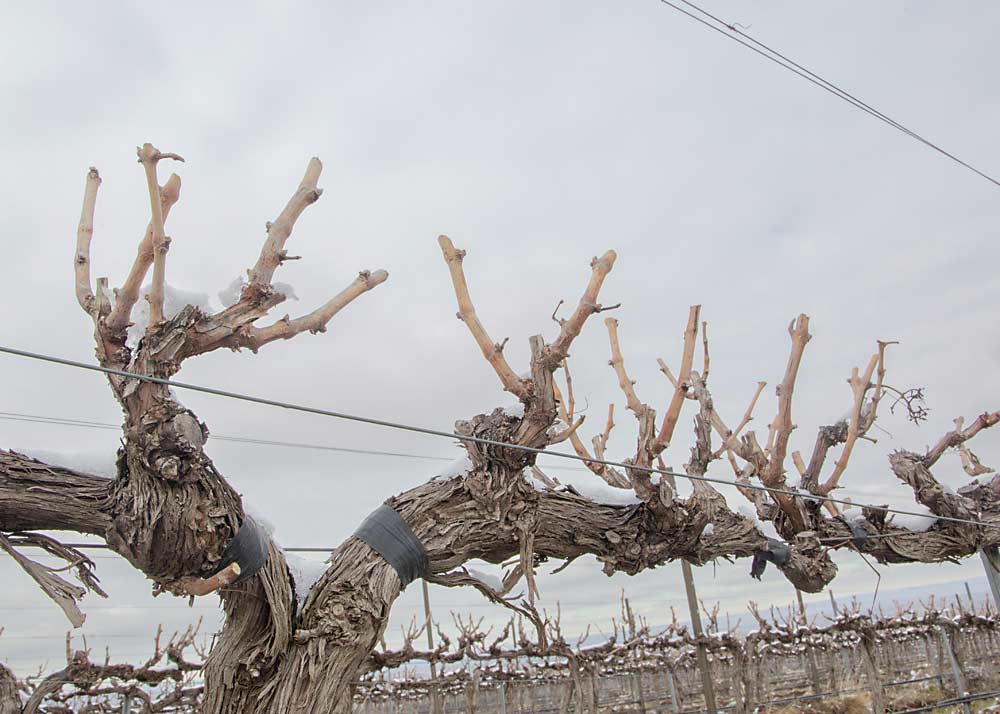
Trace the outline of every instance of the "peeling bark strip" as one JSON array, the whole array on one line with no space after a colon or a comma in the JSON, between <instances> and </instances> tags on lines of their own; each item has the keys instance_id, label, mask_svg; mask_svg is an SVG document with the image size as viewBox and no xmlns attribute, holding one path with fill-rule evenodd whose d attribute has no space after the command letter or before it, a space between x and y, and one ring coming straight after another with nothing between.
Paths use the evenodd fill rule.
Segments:
<instances>
[{"instance_id":1,"label":"peeling bark strip","mask_svg":"<svg viewBox=\"0 0 1000 714\"><path fill-rule=\"evenodd\" d=\"M790 453L801 475L801 493L774 494L747 488L753 482L786 490L786 459L793 431L792 408L795 381L809 334L809 318L802 314L788 327L792 345L765 447L748 427L763 381L735 430L728 429L710 393L707 326L697 305L689 312L677 378L660 362L674 389L658 428L655 408L641 401L626 369L618 320L607 320L612 366L636 426L636 448L623 471L589 462L588 467L609 486L635 495L627 506L596 503L541 472L533 454L506 445L541 449L567 439L581 457L590 458L582 437L566 358L590 316L605 311L597 296L617 259L613 250L591 261L588 285L553 343L530 336L530 374L515 375L505 357L475 312L463 266L465 253L444 236L438 239L462 320L505 390L517 396L523 410L499 409L455 423L455 433L496 441L491 444L463 442L471 464L463 473L430 481L391 498L362 529L330 553L329 568L299 604L283 553L245 516L240 496L205 453L209 429L163 385L110 375L111 391L125 413L115 479L108 480L38 462L13 452L0 451L0 545L13 555L27 538L74 565L89 588L99 593L89 560L53 540L25 530L68 530L100 536L163 591L185 596L219 592L227 620L204 667L203 714L349 713L352 681L375 666L371 654L382 636L392 605L407 582L420 575L444 585L470 585L534 623L542 645L549 634L535 607L535 566L546 559L573 560L589 553L601 562L606 573L636 573L678 558L699 565L720 558L755 558L755 571L770 559L799 590L817 593L837 574L828 550L853 547L883 563L950 561L1000 544L1000 529L939 521L921 533L897 527L882 508L865 507L860 517L825 514L814 497L839 486L852 450L861 447L885 390L908 395L885 384L885 342L863 370L852 370L850 418L821 430L808 467L798 452ZM89 254L100 179L95 169L87 174L74 263L76 298L94 325L97 359L103 367L166 379L178 372L184 360L219 348L255 350L305 332L321 333L336 313L388 279L384 270L362 271L343 291L309 314L256 325L286 298L272 286L273 274L288 257L285 247L299 216L321 196L319 159L312 159L298 188L274 222L237 303L211 316L190 305L171 317L163 313L169 212L180 196L177 176L159 186L156 167L163 158L180 159L147 143L138 150L151 202L149 226L112 310L103 276L91 287ZM947 493L930 470L943 453L1000 421L1000 412L986 412L964 428L962 420L925 455L902 451L890 455L890 469L933 514L1000 526L1000 476L973 482L958 494ZM660 467L687 402L696 402L695 441L684 468L689 477L705 476L713 461L725 456L754 511L747 516L734 510L710 483L695 480L689 499L647 470L655 461ZM23 556L14 556L76 624L83 619L77 603L83 592ZM152 267L151 321L137 347L127 344L126 333L144 278ZM461 567L472 558L515 563L497 593ZM603 458L614 423L612 404L603 430L592 441L596 458ZM524 577L528 598L519 606L502 599ZM828 479L820 478L828 450L845 444ZM768 542L757 520L771 520L784 542ZM963 451L967 471L984 477L989 469ZM702 373L692 368L701 327ZM565 370L566 395L556 388L554 372ZM252 557L236 554L243 537L252 543ZM582 672L574 669L574 688L582 692ZM374 538L376 527L396 539Z\"/></svg>"},{"instance_id":2,"label":"peeling bark strip","mask_svg":"<svg viewBox=\"0 0 1000 714\"><path fill-rule=\"evenodd\" d=\"M90 590L105 598L105 593L98 585L98 581L92 570L96 564L77 550L66 546L45 535L34 533L21 533L7 537L0 533L0 549L6 552L38 584L42 591L60 607L74 627L79 627L85 622L85 616L76 604ZM57 568L39 563L24 556L17 548L25 546L38 546L49 554L62 559L69 564L63 568ZM77 579L87 587L81 587L67 581L59 575L63 570L76 568Z\"/></svg>"},{"instance_id":3,"label":"peeling bark strip","mask_svg":"<svg viewBox=\"0 0 1000 714\"><path fill-rule=\"evenodd\" d=\"M425 576L428 572L428 557L425 549L413 532L396 511L386 505L382 505L366 518L355 532L354 536L366 543L389 563L400 579L403 588L416 579Z\"/></svg>"}]
</instances>

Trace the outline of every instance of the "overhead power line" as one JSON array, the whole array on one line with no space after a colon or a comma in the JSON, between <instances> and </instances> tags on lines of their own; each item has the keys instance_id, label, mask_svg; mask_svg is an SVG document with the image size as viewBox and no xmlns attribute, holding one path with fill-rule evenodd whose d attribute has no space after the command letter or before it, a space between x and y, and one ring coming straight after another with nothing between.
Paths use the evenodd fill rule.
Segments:
<instances>
[{"instance_id":1,"label":"overhead power line","mask_svg":"<svg viewBox=\"0 0 1000 714\"><path fill-rule=\"evenodd\" d=\"M910 129L843 89L778 51L759 41L746 33L735 23L729 23L710 13L689 0L678 0L710 20L706 20L684 9L670 0L659 0L664 4L774 63L812 83L928 147L976 174L1000 188L999 180L975 167Z\"/></svg>"},{"instance_id":2,"label":"overhead power line","mask_svg":"<svg viewBox=\"0 0 1000 714\"><path fill-rule=\"evenodd\" d=\"M527 446L370 417L361 416L204 386L110 368L0 345L0 353L107 374L170 387L204 393L231 399L388 428L531 453L632 470L751 490L806 499L817 502L827 502L925 518L933 516L935 520L988 528L1000 528L1000 523L995 524L969 519L929 514L819 495L749 483L741 483L715 477L691 475L670 470L638 465Z\"/></svg>"}]
</instances>

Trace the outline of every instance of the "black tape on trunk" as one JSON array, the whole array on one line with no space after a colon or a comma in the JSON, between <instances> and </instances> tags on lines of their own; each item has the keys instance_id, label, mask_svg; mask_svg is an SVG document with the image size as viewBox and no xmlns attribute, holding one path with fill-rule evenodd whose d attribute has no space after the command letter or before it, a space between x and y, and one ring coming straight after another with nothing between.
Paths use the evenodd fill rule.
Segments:
<instances>
[{"instance_id":1,"label":"black tape on trunk","mask_svg":"<svg viewBox=\"0 0 1000 714\"><path fill-rule=\"evenodd\" d=\"M227 544L216 572L223 570L234 562L240 565L240 573L233 584L246 580L258 572L268 559L270 538L265 530L249 515L245 515L241 526L235 537Z\"/></svg>"},{"instance_id":2,"label":"black tape on trunk","mask_svg":"<svg viewBox=\"0 0 1000 714\"><path fill-rule=\"evenodd\" d=\"M380 554L394 569L401 581L404 588L412 581L427 574L428 560L426 551L417 537L396 511L387 505L382 505L368 516L353 534Z\"/></svg>"},{"instance_id":3,"label":"black tape on trunk","mask_svg":"<svg viewBox=\"0 0 1000 714\"><path fill-rule=\"evenodd\" d=\"M851 543L860 551L867 541L869 536L867 531L858 519L852 519L850 520L841 514L840 518L848 527L852 534Z\"/></svg>"},{"instance_id":4,"label":"black tape on trunk","mask_svg":"<svg viewBox=\"0 0 1000 714\"><path fill-rule=\"evenodd\" d=\"M754 551L751 569L751 577L759 580L765 571L768 562L772 562L778 566L783 565L789 560L790 554L790 548L785 542L771 538L767 539L768 546L767 550Z\"/></svg>"}]
</instances>

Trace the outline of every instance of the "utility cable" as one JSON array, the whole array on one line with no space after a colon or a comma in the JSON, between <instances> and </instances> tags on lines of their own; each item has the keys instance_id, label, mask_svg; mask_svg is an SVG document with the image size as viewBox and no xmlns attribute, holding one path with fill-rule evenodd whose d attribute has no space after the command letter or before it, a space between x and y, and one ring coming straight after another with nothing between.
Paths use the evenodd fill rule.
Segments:
<instances>
[{"instance_id":1,"label":"utility cable","mask_svg":"<svg viewBox=\"0 0 1000 714\"><path fill-rule=\"evenodd\" d=\"M213 432L210 437L212 441L222 441L247 444L316 450L365 455L394 457L443 462L454 462L454 458L443 456L435 456L424 454L343 447L320 444L274 440L251 437L219 435ZM57 425L120 431L122 425L106 422L100 422L61 417L55 417L16 412L0 412L0 420ZM549 469L558 470L585 471L588 469L577 467L548 466Z\"/></svg>"},{"instance_id":2,"label":"utility cable","mask_svg":"<svg viewBox=\"0 0 1000 714\"><path fill-rule=\"evenodd\" d=\"M822 502L826 502L874 509L892 513L927 518L928 514L847 500L750 483L742 483L710 476L695 476L674 471L549 450L413 425L297 404L200 385L130 372L0 345L0 353L133 379L140 381L274 407L405 431L554 457L610 466L652 474L660 474L698 481ZM991 523L955 517L933 515L936 520L986 528L1000 528L1000 523Z\"/></svg>"},{"instance_id":3,"label":"utility cable","mask_svg":"<svg viewBox=\"0 0 1000 714\"><path fill-rule=\"evenodd\" d=\"M222 441L260 445L276 446L357 454L396 457L447 462L455 461L452 458L410 453L361 449L327 445L262 439L258 438L222 435L213 433L210 438L216 441ZM68 418L46 416L15 412L0 412L0 420L15 421L30 423L39 423L120 431L121 425Z\"/></svg>"},{"instance_id":4,"label":"utility cable","mask_svg":"<svg viewBox=\"0 0 1000 714\"><path fill-rule=\"evenodd\" d=\"M664 4L745 47L843 100L948 158L1000 188L1000 180L980 170L918 134L805 67L740 30L735 23L728 23L687 0L679 1L718 23L721 27L703 19L668 0L659 0ZM743 40L735 34L745 37L750 43ZM727 33L727 29L736 34Z\"/></svg>"}]
</instances>

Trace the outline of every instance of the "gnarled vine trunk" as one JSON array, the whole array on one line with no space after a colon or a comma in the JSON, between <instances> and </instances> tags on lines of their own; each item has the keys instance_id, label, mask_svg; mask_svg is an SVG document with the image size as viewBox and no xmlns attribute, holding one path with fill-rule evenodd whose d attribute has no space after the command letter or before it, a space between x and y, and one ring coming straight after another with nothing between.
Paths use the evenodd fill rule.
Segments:
<instances>
[{"instance_id":1,"label":"gnarled vine trunk","mask_svg":"<svg viewBox=\"0 0 1000 714\"><path fill-rule=\"evenodd\" d=\"M21 703L18 693L16 680L11 672L4 665L0 664L0 714L20 714L21 710Z\"/></svg>"},{"instance_id":2,"label":"gnarled vine trunk","mask_svg":"<svg viewBox=\"0 0 1000 714\"><path fill-rule=\"evenodd\" d=\"M854 405L849 419L821 428L808 466L791 453L802 480L797 491L786 484L785 463L792 428L791 399L810 324L803 314L790 327L792 345L766 447L746 428L764 384L760 384L740 424L730 430L715 409L707 384L710 365L703 322L703 369L693 369L701 308L691 308L677 377L660 361L675 390L662 420L638 397L625 369L616 320L607 318L612 367L639 428L636 453L624 463L606 464L605 450L614 421L611 406L604 431L593 439L593 456L580 437L567 361L570 347L590 316L606 310L596 298L617 257L611 252L593 260L587 288L552 342L531 337L531 375L517 376L475 313L462 267L464 253L443 236L438 240L453 283L461 317L506 391L518 398L524 411L498 409L455 424L470 459L464 472L426 482L386 501L421 543L427 555L426 580L446 585L470 585L535 622L544 647L544 634L533 605L535 565L542 560L596 555L606 573L636 573L679 558L701 565L717 558L753 558L752 574L773 562L798 589L816 593L837 574L828 550L852 547L885 563L951 560L1000 543L1000 478L972 485L957 495L944 490L929 470L945 450L958 447L971 476L988 473L964 443L1000 419L1000 412L984 413L966 428L961 422L925 455L899 451L889 457L892 471L939 520L922 534L893 525L884 508L864 507L861 516L848 520L826 496L837 486L855 444L873 424L883 392L885 342L850 382ZM138 150L149 188L151 219L131 272L111 303L104 277L91 289L89 252L99 175L88 172L74 264L78 302L94 322L98 359L125 414L116 478L108 480L0 450L0 537L0 546L15 554L17 544L38 545L71 562L91 589L93 563L79 552L29 530L64 530L97 535L153 581L155 589L182 595L220 594L227 622L205 664L205 714L308 712L342 714L351 711L352 682L382 664L373 653L403 583L390 564L358 537L349 538L331 553L328 569L299 604L282 551L270 542L260 570L241 570L247 563L223 561L228 547L248 523L238 494L205 454L208 429L161 383L177 373L183 360L218 348L257 350L305 331L321 333L338 310L387 279L385 271L363 272L342 292L309 314L259 327L255 323L285 299L270 280L287 255L284 246L300 213L318 198L319 160L310 161L300 186L268 230L268 237L237 303L211 316L190 305L175 315L164 315L165 261L170 242L163 223L179 195L179 178L157 185L157 163L175 157L146 144ZM596 477L635 496L629 505L600 504L552 480L535 466L535 451L567 440ZM696 402L695 443L684 472L694 485L691 497L682 499L660 472L685 402ZM86 591L18 553L18 561L74 622L83 622L76 602ZM755 508L757 518L734 511L705 477L710 464L724 455L733 467L737 486ZM470 577L460 566L474 558L494 563L518 560L501 593ZM126 338L132 311L151 266L150 322L136 346ZM528 600L515 606L501 597L523 576L527 582ZM0 666L0 714L12 709L9 673ZM841 443L844 447L828 479L820 480L827 452ZM756 519L773 521L785 543L764 537ZM556 371L565 371L565 393L556 386Z\"/></svg>"}]
</instances>

